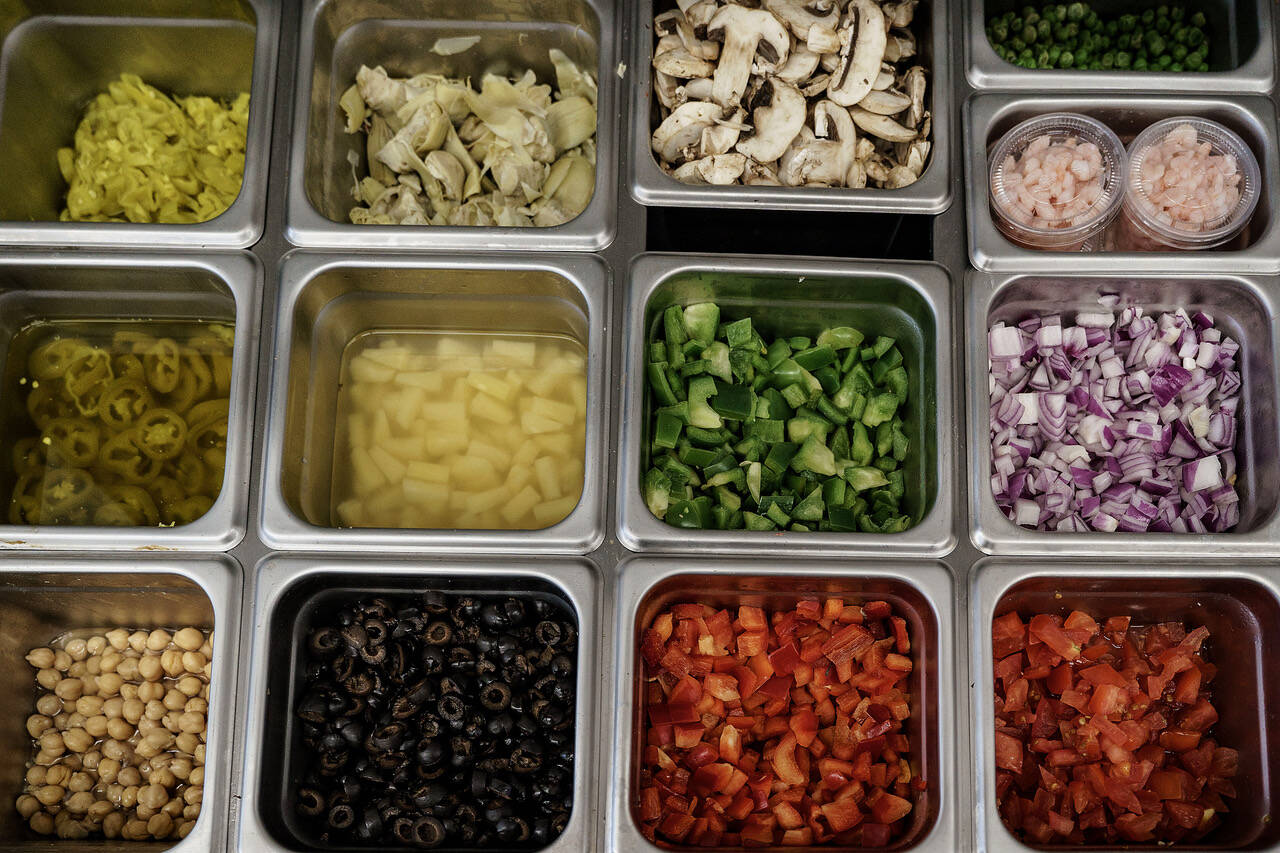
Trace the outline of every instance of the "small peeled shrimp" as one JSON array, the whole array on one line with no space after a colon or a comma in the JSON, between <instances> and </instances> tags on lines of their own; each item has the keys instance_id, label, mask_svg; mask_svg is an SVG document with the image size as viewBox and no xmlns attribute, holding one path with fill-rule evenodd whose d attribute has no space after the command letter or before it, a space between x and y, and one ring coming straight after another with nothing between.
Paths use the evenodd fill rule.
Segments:
<instances>
[{"instance_id":1,"label":"small peeled shrimp","mask_svg":"<svg viewBox=\"0 0 1280 853\"><path fill-rule=\"evenodd\" d=\"M1146 151L1137 167L1143 192L1135 201L1144 212L1167 227L1190 233L1197 233L1220 225L1238 205L1242 194L1242 174L1235 156L1228 154L1214 154L1210 143L1198 141L1196 130L1191 124L1184 124L1177 127Z\"/></svg>"},{"instance_id":2,"label":"small peeled shrimp","mask_svg":"<svg viewBox=\"0 0 1280 853\"><path fill-rule=\"evenodd\" d=\"M1046 229L1065 229L1087 223L1096 214L1095 205L1102 196L1105 172L1101 150L1095 144L1070 137L1056 141L1048 133L1032 139L1018 159L1010 155L1004 161L1003 170L1007 193L996 196L1003 215L1028 227Z\"/></svg>"}]
</instances>

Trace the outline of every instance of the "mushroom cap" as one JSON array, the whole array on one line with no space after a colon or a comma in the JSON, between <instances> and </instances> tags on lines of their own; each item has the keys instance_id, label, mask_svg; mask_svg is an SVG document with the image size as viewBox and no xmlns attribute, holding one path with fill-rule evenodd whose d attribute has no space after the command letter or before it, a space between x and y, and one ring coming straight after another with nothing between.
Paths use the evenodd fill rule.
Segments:
<instances>
[{"instance_id":1,"label":"mushroom cap","mask_svg":"<svg viewBox=\"0 0 1280 853\"><path fill-rule=\"evenodd\" d=\"M841 30L840 64L832 75L827 95L837 103L846 107L855 105L871 91L880 72L880 67L885 55L887 40L884 16L876 0L851 0Z\"/></svg>"}]
</instances>

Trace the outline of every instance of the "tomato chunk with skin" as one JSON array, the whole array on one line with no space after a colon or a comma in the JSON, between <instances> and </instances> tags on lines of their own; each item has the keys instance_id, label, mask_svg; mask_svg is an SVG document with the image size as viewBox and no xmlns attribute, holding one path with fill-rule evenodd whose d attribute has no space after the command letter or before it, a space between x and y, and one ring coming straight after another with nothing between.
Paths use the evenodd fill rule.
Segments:
<instances>
[{"instance_id":1,"label":"tomato chunk with skin","mask_svg":"<svg viewBox=\"0 0 1280 853\"><path fill-rule=\"evenodd\" d=\"M1212 842L1212 836L1237 789L1231 780L1239 771L1238 753L1213 737L1220 715L1212 694L1217 669L1205 657L1211 638L1205 627L1168 622L1151 625L1076 610L1068 613L1005 613L992 622L996 724L994 739L997 806L1008 829L1030 844L1079 844L1102 846Z\"/></svg>"}]
</instances>

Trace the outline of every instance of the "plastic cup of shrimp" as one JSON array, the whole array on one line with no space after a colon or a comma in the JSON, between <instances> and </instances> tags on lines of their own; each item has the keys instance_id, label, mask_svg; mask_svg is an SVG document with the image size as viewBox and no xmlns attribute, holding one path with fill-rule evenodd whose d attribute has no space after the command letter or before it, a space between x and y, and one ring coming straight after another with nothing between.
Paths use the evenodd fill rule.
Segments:
<instances>
[{"instance_id":1,"label":"plastic cup of shrimp","mask_svg":"<svg viewBox=\"0 0 1280 853\"><path fill-rule=\"evenodd\" d=\"M1221 246L1239 235L1254 215L1261 191L1261 173L1255 155L1236 133L1216 122L1197 117L1183 116L1161 120L1144 131L1130 144L1128 176L1123 202L1123 214L1116 230L1116 249L1126 251L1202 250Z\"/></svg>"},{"instance_id":2,"label":"plastic cup of shrimp","mask_svg":"<svg viewBox=\"0 0 1280 853\"><path fill-rule=\"evenodd\" d=\"M1127 161L1123 144L1110 128L1089 116L1066 112L1046 114L1023 122L1004 134L989 155L989 196L994 222L1007 239L1016 245L1035 250L1066 252L1088 251L1095 247L1120 210L1126 183Z\"/></svg>"}]
</instances>

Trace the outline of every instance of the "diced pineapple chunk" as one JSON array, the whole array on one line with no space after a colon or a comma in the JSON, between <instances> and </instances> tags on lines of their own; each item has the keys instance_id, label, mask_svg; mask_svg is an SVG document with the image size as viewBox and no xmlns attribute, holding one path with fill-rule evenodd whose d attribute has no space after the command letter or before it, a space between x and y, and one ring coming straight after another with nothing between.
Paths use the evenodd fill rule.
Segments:
<instances>
[{"instance_id":1,"label":"diced pineapple chunk","mask_svg":"<svg viewBox=\"0 0 1280 853\"><path fill-rule=\"evenodd\" d=\"M455 490L450 492L448 504L448 509L455 513L462 512L467 510L468 502L472 494L471 492L459 491Z\"/></svg>"},{"instance_id":2,"label":"diced pineapple chunk","mask_svg":"<svg viewBox=\"0 0 1280 853\"><path fill-rule=\"evenodd\" d=\"M440 484L448 484L450 479L450 470L448 466L421 461L410 461L407 466L406 477L425 482Z\"/></svg>"},{"instance_id":3,"label":"diced pineapple chunk","mask_svg":"<svg viewBox=\"0 0 1280 853\"><path fill-rule=\"evenodd\" d=\"M443 458L464 451L469 443L465 434L458 431L450 430L435 434L428 434L426 441L428 454L434 458Z\"/></svg>"},{"instance_id":4,"label":"diced pineapple chunk","mask_svg":"<svg viewBox=\"0 0 1280 853\"><path fill-rule=\"evenodd\" d=\"M525 412L521 417L521 424L526 433L533 436L542 436L543 434L556 433L563 429L563 425L555 421L531 412Z\"/></svg>"},{"instance_id":5,"label":"diced pineapple chunk","mask_svg":"<svg viewBox=\"0 0 1280 853\"><path fill-rule=\"evenodd\" d=\"M544 372L541 372L530 377L526 383L527 390L538 396L545 396L553 394L563 381L563 376Z\"/></svg>"},{"instance_id":6,"label":"diced pineapple chunk","mask_svg":"<svg viewBox=\"0 0 1280 853\"><path fill-rule=\"evenodd\" d=\"M562 432L550 432L546 434L535 435L533 439L541 448L552 455L569 456L573 451L573 440L568 434ZM577 447L582 448L580 440Z\"/></svg>"},{"instance_id":7,"label":"diced pineapple chunk","mask_svg":"<svg viewBox=\"0 0 1280 853\"><path fill-rule=\"evenodd\" d=\"M559 468L559 472L564 494L580 494L583 488L584 480L584 467L582 459L576 457L568 460Z\"/></svg>"},{"instance_id":8,"label":"diced pineapple chunk","mask_svg":"<svg viewBox=\"0 0 1280 853\"><path fill-rule=\"evenodd\" d=\"M469 386L490 396L501 402L507 402L516 389L499 377L495 373L483 370L477 370L468 374L465 381Z\"/></svg>"},{"instance_id":9,"label":"diced pineapple chunk","mask_svg":"<svg viewBox=\"0 0 1280 853\"><path fill-rule=\"evenodd\" d=\"M490 344L489 353L494 360L503 361L517 366L532 367L536 364L537 346L533 341L519 341L508 339L495 339Z\"/></svg>"},{"instance_id":10,"label":"diced pineapple chunk","mask_svg":"<svg viewBox=\"0 0 1280 853\"><path fill-rule=\"evenodd\" d=\"M522 491L508 501L501 511L502 519L509 525L514 526L524 518L541 499L537 491L531 485L525 487Z\"/></svg>"},{"instance_id":11,"label":"diced pineapple chunk","mask_svg":"<svg viewBox=\"0 0 1280 853\"><path fill-rule=\"evenodd\" d=\"M349 364L351 379L358 383L383 383L391 381L397 372L394 368L378 364L362 354L352 359Z\"/></svg>"},{"instance_id":12,"label":"diced pineapple chunk","mask_svg":"<svg viewBox=\"0 0 1280 853\"><path fill-rule=\"evenodd\" d=\"M534 470L537 476L539 490L543 499L552 500L562 496L561 491L559 465L556 460L548 456L541 456L534 462Z\"/></svg>"},{"instance_id":13,"label":"diced pineapple chunk","mask_svg":"<svg viewBox=\"0 0 1280 853\"><path fill-rule=\"evenodd\" d=\"M371 420L370 440L368 445L379 445L391 439L392 434L389 420L385 411L381 409L374 411Z\"/></svg>"},{"instance_id":14,"label":"diced pineapple chunk","mask_svg":"<svg viewBox=\"0 0 1280 853\"><path fill-rule=\"evenodd\" d=\"M380 469L371 457L369 451L362 447L355 447L352 452L352 469L353 483L357 496L364 497L387 484L386 478Z\"/></svg>"},{"instance_id":15,"label":"diced pineapple chunk","mask_svg":"<svg viewBox=\"0 0 1280 853\"><path fill-rule=\"evenodd\" d=\"M406 499L414 503L428 505L444 505L448 502L450 491L447 485L437 482L429 482L408 477L402 481L402 488Z\"/></svg>"},{"instance_id":16,"label":"diced pineapple chunk","mask_svg":"<svg viewBox=\"0 0 1280 853\"><path fill-rule=\"evenodd\" d=\"M538 525L545 527L550 526L564 520L576 507L580 498L579 494L572 496L544 502L537 505L532 510L534 518Z\"/></svg>"},{"instance_id":17,"label":"diced pineapple chunk","mask_svg":"<svg viewBox=\"0 0 1280 853\"><path fill-rule=\"evenodd\" d=\"M394 395L396 398L391 419L402 431L407 431L418 416L426 398L426 392L417 388L406 388L398 395Z\"/></svg>"},{"instance_id":18,"label":"diced pineapple chunk","mask_svg":"<svg viewBox=\"0 0 1280 853\"><path fill-rule=\"evenodd\" d=\"M365 508L367 516L381 525L394 525L399 512L403 505L403 496L400 489L382 489L378 493L367 498L365 502Z\"/></svg>"},{"instance_id":19,"label":"diced pineapple chunk","mask_svg":"<svg viewBox=\"0 0 1280 853\"><path fill-rule=\"evenodd\" d=\"M502 424L510 423L514 418L514 413L506 406L494 398L484 393L478 393L471 404L471 412L476 417Z\"/></svg>"},{"instance_id":20,"label":"diced pineapple chunk","mask_svg":"<svg viewBox=\"0 0 1280 853\"><path fill-rule=\"evenodd\" d=\"M470 336L448 335L439 337L437 345L437 354L439 358L454 361L465 359L478 359L481 355L481 346L479 341Z\"/></svg>"},{"instance_id":21,"label":"diced pineapple chunk","mask_svg":"<svg viewBox=\"0 0 1280 853\"><path fill-rule=\"evenodd\" d=\"M504 484L487 490L473 493L467 499L466 508L468 512L478 514L497 508L510 500L511 496Z\"/></svg>"},{"instance_id":22,"label":"diced pineapple chunk","mask_svg":"<svg viewBox=\"0 0 1280 853\"><path fill-rule=\"evenodd\" d=\"M341 502L336 508L337 517L340 525L351 527L359 527L364 519L364 510L362 502L358 499L353 498Z\"/></svg>"},{"instance_id":23,"label":"diced pineapple chunk","mask_svg":"<svg viewBox=\"0 0 1280 853\"><path fill-rule=\"evenodd\" d=\"M457 421L466 419L466 405L460 401L427 401L421 405L421 416L428 421Z\"/></svg>"},{"instance_id":24,"label":"diced pineapple chunk","mask_svg":"<svg viewBox=\"0 0 1280 853\"><path fill-rule=\"evenodd\" d=\"M454 458L451 464L452 481L460 488L464 488L468 491L476 491L491 488L501 481L492 463L486 458L475 456L464 455Z\"/></svg>"},{"instance_id":25,"label":"diced pineapple chunk","mask_svg":"<svg viewBox=\"0 0 1280 853\"><path fill-rule=\"evenodd\" d=\"M533 469L527 466L521 465L512 467L508 473L505 485L514 493L521 490L534 479L534 473Z\"/></svg>"},{"instance_id":26,"label":"diced pineapple chunk","mask_svg":"<svg viewBox=\"0 0 1280 853\"><path fill-rule=\"evenodd\" d=\"M573 405L559 402L543 397L534 397L530 406L529 413L568 426L573 424L577 418L578 413Z\"/></svg>"},{"instance_id":27,"label":"diced pineapple chunk","mask_svg":"<svg viewBox=\"0 0 1280 853\"><path fill-rule=\"evenodd\" d=\"M535 439L526 439L512 456L512 466L524 466L531 465L540 454L542 449L541 445Z\"/></svg>"},{"instance_id":28,"label":"diced pineapple chunk","mask_svg":"<svg viewBox=\"0 0 1280 853\"><path fill-rule=\"evenodd\" d=\"M375 446L368 451L370 457L389 482L393 484L401 482L405 476L406 468L404 464L381 446Z\"/></svg>"},{"instance_id":29,"label":"diced pineapple chunk","mask_svg":"<svg viewBox=\"0 0 1280 853\"><path fill-rule=\"evenodd\" d=\"M437 393L442 391L444 387L444 378L438 371L414 371L398 373L393 381L398 385L422 389L423 391Z\"/></svg>"},{"instance_id":30,"label":"diced pineapple chunk","mask_svg":"<svg viewBox=\"0 0 1280 853\"><path fill-rule=\"evenodd\" d=\"M358 358L364 358L376 364L398 371L405 369L410 356L410 351L404 346L385 343L381 346L374 348L366 348Z\"/></svg>"},{"instance_id":31,"label":"diced pineapple chunk","mask_svg":"<svg viewBox=\"0 0 1280 853\"><path fill-rule=\"evenodd\" d=\"M467 455L481 457L489 460L497 469L504 469L510 464L511 452L505 450L500 447L475 438L472 438L467 450Z\"/></svg>"},{"instance_id":32,"label":"diced pineapple chunk","mask_svg":"<svg viewBox=\"0 0 1280 853\"><path fill-rule=\"evenodd\" d=\"M587 381L585 376L576 376L569 379L568 384L569 397L580 416L584 416L587 409Z\"/></svg>"},{"instance_id":33,"label":"diced pineapple chunk","mask_svg":"<svg viewBox=\"0 0 1280 853\"><path fill-rule=\"evenodd\" d=\"M363 413L356 412L349 415L347 421L347 435L349 446L356 447L368 447L370 436L368 424Z\"/></svg>"},{"instance_id":34,"label":"diced pineapple chunk","mask_svg":"<svg viewBox=\"0 0 1280 853\"><path fill-rule=\"evenodd\" d=\"M407 463L422 458L425 451L425 438L418 436L411 435L406 437L386 439L379 446L403 462Z\"/></svg>"}]
</instances>

